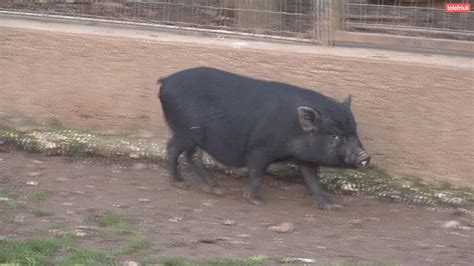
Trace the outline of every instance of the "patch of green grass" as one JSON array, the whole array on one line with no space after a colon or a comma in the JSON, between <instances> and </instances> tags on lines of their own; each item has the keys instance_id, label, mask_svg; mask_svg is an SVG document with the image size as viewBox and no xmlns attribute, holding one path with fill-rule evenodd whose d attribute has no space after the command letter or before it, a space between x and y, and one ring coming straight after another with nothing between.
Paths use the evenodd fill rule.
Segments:
<instances>
[{"instance_id":1,"label":"patch of green grass","mask_svg":"<svg viewBox=\"0 0 474 266\"><path fill-rule=\"evenodd\" d=\"M66 252L68 255L58 261L55 265L62 265L66 266L73 265L109 265L118 264L113 257L109 256L103 251L90 248L78 245L73 245L66 248Z\"/></svg>"},{"instance_id":2,"label":"patch of green grass","mask_svg":"<svg viewBox=\"0 0 474 266\"><path fill-rule=\"evenodd\" d=\"M119 235L133 235L137 236L140 235L140 232L134 229L129 223L128 219L125 215L108 212L102 212L98 218L93 218L92 222L94 222L102 228L97 230L96 235L102 237L113 237ZM91 219L86 219L85 222L91 222Z\"/></svg>"},{"instance_id":3,"label":"patch of green grass","mask_svg":"<svg viewBox=\"0 0 474 266\"><path fill-rule=\"evenodd\" d=\"M56 230L66 229L68 226L69 225L65 222L55 222L57 223L53 223L51 226L51 229L58 229Z\"/></svg>"},{"instance_id":4,"label":"patch of green grass","mask_svg":"<svg viewBox=\"0 0 474 266\"><path fill-rule=\"evenodd\" d=\"M44 200L47 196L47 191L35 191L30 194L30 198L36 201L40 201Z\"/></svg>"},{"instance_id":5,"label":"patch of green grass","mask_svg":"<svg viewBox=\"0 0 474 266\"><path fill-rule=\"evenodd\" d=\"M14 213L8 213L7 215L0 220L0 224L14 224L16 223L15 218L16 218L16 214Z\"/></svg>"},{"instance_id":6,"label":"patch of green grass","mask_svg":"<svg viewBox=\"0 0 474 266\"><path fill-rule=\"evenodd\" d=\"M125 254L131 254L138 253L150 248L152 246L152 242L148 240L138 239L136 239L132 241L131 242L124 245L117 250L116 254L122 255Z\"/></svg>"},{"instance_id":7,"label":"patch of green grass","mask_svg":"<svg viewBox=\"0 0 474 266\"><path fill-rule=\"evenodd\" d=\"M25 232L25 236L28 237L45 237L49 235L50 234L48 230L49 229L43 228L33 228L35 229L30 229Z\"/></svg>"},{"instance_id":8,"label":"patch of green grass","mask_svg":"<svg viewBox=\"0 0 474 266\"><path fill-rule=\"evenodd\" d=\"M52 214L51 211L44 209L33 209L31 212L34 216L39 217L43 217L50 216Z\"/></svg>"},{"instance_id":9,"label":"patch of green grass","mask_svg":"<svg viewBox=\"0 0 474 266\"><path fill-rule=\"evenodd\" d=\"M6 238L0 238L0 264L23 265L118 265L118 261L113 257L100 250L86 247L76 242L76 238L65 235L64 236L55 238L30 239L20 240L9 240Z\"/></svg>"},{"instance_id":10,"label":"patch of green grass","mask_svg":"<svg viewBox=\"0 0 474 266\"><path fill-rule=\"evenodd\" d=\"M117 214L109 212L103 212L97 221L97 224L100 226L105 227L119 224L124 223L126 223L126 219L127 220L125 215Z\"/></svg>"},{"instance_id":11,"label":"patch of green grass","mask_svg":"<svg viewBox=\"0 0 474 266\"><path fill-rule=\"evenodd\" d=\"M0 202L0 210L6 211L7 210L15 210L22 209L26 206L25 205L20 203L17 201L13 199L9 199L8 201L4 201Z\"/></svg>"},{"instance_id":12,"label":"patch of green grass","mask_svg":"<svg viewBox=\"0 0 474 266\"><path fill-rule=\"evenodd\" d=\"M144 266L149 265L160 265L160 259L154 256L153 256L143 255L145 256L141 256L139 260L140 265Z\"/></svg>"},{"instance_id":13,"label":"patch of green grass","mask_svg":"<svg viewBox=\"0 0 474 266\"><path fill-rule=\"evenodd\" d=\"M100 229L97 230L95 234L97 236L105 238L109 238L114 237L118 235L124 236L125 235L131 235L138 236L141 234L140 231L138 231L132 228L131 225L125 222L121 222L121 223L116 224L106 228Z\"/></svg>"},{"instance_id":14,"label":"patch of green grass","mask_svg":"<svg viewBox=\"0 0 474 266\"><path fill-rule=\"evenodd\" d=\"M16 192L12 190L8 189L1 189L0 192L0 197L5 198L5 200L0 201L0 211L2 210L6 211L7 210L13 210L20 209L24 207L24 205L18 202L16 199L18 196Z\"/></svg>"},{"instance_id":15,"label":"patch of green grass","mask_svg":"<svg viewBox=\"0 0 474 266\"><path fill-rule=\"evenodd\" d=\"M57 239L37 239L14 241L5 239L0 241L0 263L17 263L21 265L46 265L50 260L53 255L60 250L64 246L68 244L63 241L65 240Z\"/></svg>"},{"instance_id":16,"label":"patch of green grass","mask_svg":"<svg viewBox=\"0 0 474 266\"><path fill-rule=\"evenodd\" d=\"M263 265L265 261L259 260L255 260L249 259L244 261L242 260L238 260L222 259L216 258L204 261L193 261L182 258L165 258L160 260L161 265L166 266L256 266Z\"/></svg>"},{"instance_id":17,"label":"patch of green grass","mask_svg":"<svg viewBox=\"0 0 474 266\"><path fill-rule=\"evenodd\" d=\"M12 199L12 198L16 198L17 194L12 190L6 189L0 189L0 197Z\"/></svg>"},{"instance_id":18,"label":"patch of green grass","mask_svg":"<svg viewBox=\"0 0 474 266\"><path fill-rule=\"evenodd\" d=\"M125 222L121 222L121 223L115 225L113 229L114 232L119 235L130 235L134 234L136 235L139 233L131 227L131 225Z\"/></svg>"}]
</instances>

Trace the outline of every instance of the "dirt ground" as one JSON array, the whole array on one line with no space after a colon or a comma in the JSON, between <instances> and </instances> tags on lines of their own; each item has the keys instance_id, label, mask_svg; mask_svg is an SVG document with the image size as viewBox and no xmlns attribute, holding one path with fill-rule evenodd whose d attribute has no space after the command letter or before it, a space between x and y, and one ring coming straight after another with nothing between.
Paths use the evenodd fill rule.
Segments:
<instances>
[{"instance_id":1,"label":"dirt ground","mask_svg":"<svg viewBox=\"0 0 474 266\"><path fill-rule=\"evenodd\" d=\"M342 209L328 211L318 210L303 185L283 182L273 183L266 180L263 185L265 204L261 206L251 205L243 199L241 190L247 180L221 175L216 176L226 193L220 196L203 193L187 174L191 186L186 189L173 188L169 183L166 172L160 165L150 163L116 162L95 159L73 160L62 157L49 157L20 152L0 153L0 185L2 190L16 193L18 201L28 207L16 210L0 211L0 235L12 238L22 238L42 231L54 236L60 223L62 231L72 231L79 226L94 226L89 221L103 211L125 215L130 219L134 230L140 230L153 245L146 253L159 257L172 257L177 256L198 259L214 257L241 259L253 256L268 256L272 262L285 257L311 258L321 262L360 261L396 262L405 265L472 265L474 241L472 212L388 203L356 197L342 196L333 196L337 203L343 205ZM105 237L93 234L83 236L82 242L105 249L111 249L124 241L128 236L113 236ZM293 232L281 233L271 231L266 227L284 222L293 223ZM46 192L44 197L32 202L31 195L38 191ZM49 210L48 215L34 215L33 209ZM446 227L447 221L457 221L464 226ZM235 225L224 225L225 220L233 220ZM137 259L133 254L124 259ZM37 185L26 185L34 180Z\"/></svg>"},{"instance_id":2,"label":"dirt ground","mask_svg":"<svg viewBox=\"0 0 474 266\"><path fill-rule=\"evenodd\" d=\"M21 126L25 120L58 122L67 127L90 130L96 132L114 134L135 134L140 136L162 138L168 136L156 95L157 91L156 79L185 68L206 65L260 78L281 81L314 89L341 100L349 94L353 95L353 109L358 122L361 139L373 158L372 162L395 175L420 177L427 181L447 181L460 186L473 187L474 143L472 137L474 130L474 100L472 59L424 54L413 55L401 53L400 60L394 60L393 53L379 50L366 50L283 45L275 50L272 45L246 41L225 42L216 39L189 37L184 41L177 41L165 34L151 32L139 37L120 33L121 29L86 26L72 34L76 26L36 22L34 26L22 28L25 23L12 22L13 27L0 27L0 117Z\"/></svg>"}]
</instances>

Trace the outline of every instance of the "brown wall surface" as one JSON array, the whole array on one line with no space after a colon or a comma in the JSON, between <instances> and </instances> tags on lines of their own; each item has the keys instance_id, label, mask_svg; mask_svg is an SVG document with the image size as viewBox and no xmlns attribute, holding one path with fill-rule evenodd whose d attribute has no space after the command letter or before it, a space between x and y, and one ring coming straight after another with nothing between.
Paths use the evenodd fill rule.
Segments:
<instances>
[{"instance_id":1,"label":"brown wall surface","mask_svg":"<svg viewBox=\"0 0 474 266\"><path fill-rule=\"evenodd\" d=\"M133 132L144 136L167 137L168 133L162 118L157 93L156 79L184 68L204 65L216 67L255 77L280 81L315 89L328 95L342 100L349 93L353 94L353 109L357 120L362 141L373 156L373 163L397 175L420 177L428 181L448 181L455 184L473 187L474 143L473 70L411 63L395 62L381 58L361 59L300 53L289 53L260 49L236 49L229 47L166 43L127 38L91 36L87 35L0 27L0 117L19 118L25 117L35 120L45 120L53 118L60 121L64 126L111 133Z\"/></svg>"}]
</instances>

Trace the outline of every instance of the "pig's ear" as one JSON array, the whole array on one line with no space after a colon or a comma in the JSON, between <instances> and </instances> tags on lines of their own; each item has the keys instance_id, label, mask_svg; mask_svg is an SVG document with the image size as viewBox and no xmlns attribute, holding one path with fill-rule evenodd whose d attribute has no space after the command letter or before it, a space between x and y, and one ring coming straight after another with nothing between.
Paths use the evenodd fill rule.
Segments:
<instances>
[{"instance_id":1,"label":"pig's ear","mask_svg":"<svg viewBox=\"0 0 474 266\"><path fill-rule=\"evenodd\" d=\"M349 108L351 107L351 102L352 96L350 93L344 100L342 103Z\"/></svg>"},{"instance_id":2,"label":"pig's ear","mask_svg":"<svg viewBox=\"0 0 474 266\"><path fill-rule=\"evenodd\" d=\"M308 107L301 106L297 108L299 120L301 126L304 131L308 131L315 130L318 128L318 124L320 117L321 116L319 112L309 107Z\"/></svg>"}]
</instances>

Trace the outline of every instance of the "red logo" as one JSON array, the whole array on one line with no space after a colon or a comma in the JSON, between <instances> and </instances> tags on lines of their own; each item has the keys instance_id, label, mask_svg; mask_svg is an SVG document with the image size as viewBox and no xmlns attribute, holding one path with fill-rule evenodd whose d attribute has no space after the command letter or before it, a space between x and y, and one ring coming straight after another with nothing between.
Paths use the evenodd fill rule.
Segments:
<instances>
[{"instance_id":1,"label":"red logo","mask_svg":"<svg viewBox=\"0 0 474 266\"><path fill-rule=\"evenodd\" d=\"M470 12L470 3L465 4L457 3L459 4L453 3L446 3L445 6L445 11L448 12Z\"/></svg>"}]
</instances>

